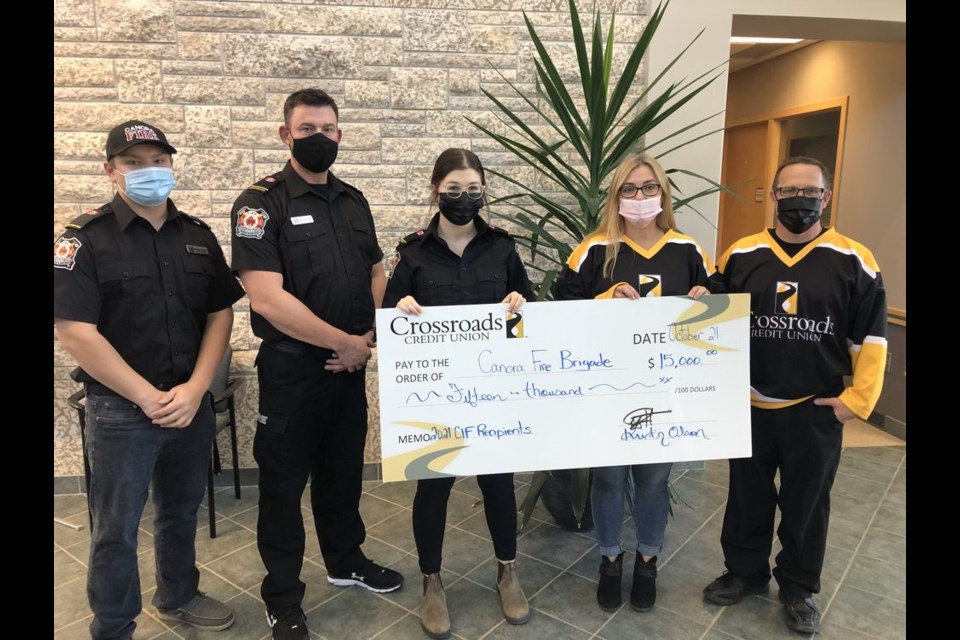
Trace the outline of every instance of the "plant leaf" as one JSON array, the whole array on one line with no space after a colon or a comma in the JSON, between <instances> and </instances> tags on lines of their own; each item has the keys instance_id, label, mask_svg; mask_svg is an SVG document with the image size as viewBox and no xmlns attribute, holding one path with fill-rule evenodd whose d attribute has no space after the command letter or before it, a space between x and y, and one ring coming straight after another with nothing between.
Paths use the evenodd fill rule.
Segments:
<instances>
[{"instance_id":1,"label":"plant leaf","mask_svg":"<svg viewBox=\"0 0 960 640\"><path fill-rule=\"evenodd\" d=\"M536 471L533 476L524 499L521 504L519 509L519 513L521 517L518 529L518 533L522 532L523 528L527 525L531 517L543 488L543 486L550 473L549 471Z\"/></svg>"},{"instance_id":2,"label":"plant leaf","mask_svg":"<svg viewBox=\"0 0 960 640\"><path fill-rule=\"evenodd\" d=\"M544 276L538 288L536 301L541 301L546 300L558 275L558 271L554 269L544 271Z\"/></svg>"},{"instance_id":3,"label":"plant leaf","mask_svg":"<svg viewBox=\"0 0 960 640\"><path fill-rule=\"evenodd\" d=\"M570 471L571 504L578 527L582 526L582 521L589 493L590 469L574 469Z\"/></svg>"}]
</instances>

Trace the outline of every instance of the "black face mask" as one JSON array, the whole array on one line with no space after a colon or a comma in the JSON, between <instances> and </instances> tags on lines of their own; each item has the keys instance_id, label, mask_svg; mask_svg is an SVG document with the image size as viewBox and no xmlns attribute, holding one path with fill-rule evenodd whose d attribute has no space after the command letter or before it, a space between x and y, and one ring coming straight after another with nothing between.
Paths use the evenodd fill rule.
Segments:
<instances>
[{"instance_id":1,"label":"black face mask","mask_svg":"<svg viewBox=\"0 0 960 640\"><path fill-rule=\"evenodd\" d=\"M472 199L463 194L457 199L450 198L446 193L440 193L438 202L440 213L450 222L455 225L460 226L468 224L477 216L479 211L483 206L483 198L476 199Z\"/></svg>"},{"instance_id":2,"label":"black face mask","mask_svg":"<svg viewBox=\"0 0 960 640\"><path fill-rule=\"evenodd\" d=\"M317 133L310 136L293 140L292 155L304 168L313 173L321 173L328 170L337 158L339 144L322 133Z\"/></svg>"},{"instance_id":3,"label":"black face mask","mask_svg":"<svg viewBox=\"0 0 960 640\"><path fill-rule=\"evenodd\" d=\"M777 215L779 220L787 230L794 234L802 234L813 226L819 219L821 214L820 210L822 199L799 196L785 198L777 201Z\"/></svg>"}]
</instances>

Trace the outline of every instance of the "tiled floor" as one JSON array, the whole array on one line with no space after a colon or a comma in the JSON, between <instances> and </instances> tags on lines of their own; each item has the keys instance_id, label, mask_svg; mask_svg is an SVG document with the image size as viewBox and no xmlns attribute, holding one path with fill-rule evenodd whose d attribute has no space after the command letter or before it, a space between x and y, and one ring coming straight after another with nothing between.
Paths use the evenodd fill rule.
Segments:
<instances>
[{"instance_id":1,"label":"tiled floor","mask_svg":"<svg viewBox=\"0 0 960 640\"><path fill-rule=\"evenodd\" d=\"M519 540L518 571L534 612L528 624L516 628L505 623L500 614L495 587L495 562L474 478L460 479L451 495L444 555L444 578L455 639L627 640L633 638L731 640L764 640L801 637L786 629L774 584L766 597L751 597L736 606L724 608L704 602L700 589L723 571L719 537L726 496L727 462L709 460L702 471L675 472L673 485L682 503L675 504L660 562L657 605L651 613L635 613L627 604L615 613L603 613L595 603L598 557L592 535L566 532L553 525L541 505ZM822 639L906 638L906 447L845 448L834 489L829 543L818 602L824 613ZM366 482L361 508L369 532L365 552L371 557L404 573L408 582L398 593L381 595L327 585L306 498L307 554L302 576L308 586L304 604L312 638L404 640L426 638L419 625L420 581L411 528L411 507L415 483ZM149 601L154 588L150 505L141 526L141 575L145 608L138 621L137 640L191 638L260 640L269 636L258 591L263 570L256 548L257 488L244 486L242 500L233 499L232 489L221 489L217 496L218 538L208 538L206 511L202 510L197 539L198 559L201 565L201 589L229 603L238 617L235 626L224 632L199 632L184 625L170 628L153 616ZM54 496L54 515L85 527L80 532L54 523L54 638L61 640L88 638L89 610L86 603L85 582L89 537L84 495ZM517 493L522 497L531 474L517 474ZM631 525L625 531L624 548L632 548ZM629 601L629 576L624 576L625 600ZM633 557L628 552L624 565L632 569Z\"/></svg>"}]
</instances>

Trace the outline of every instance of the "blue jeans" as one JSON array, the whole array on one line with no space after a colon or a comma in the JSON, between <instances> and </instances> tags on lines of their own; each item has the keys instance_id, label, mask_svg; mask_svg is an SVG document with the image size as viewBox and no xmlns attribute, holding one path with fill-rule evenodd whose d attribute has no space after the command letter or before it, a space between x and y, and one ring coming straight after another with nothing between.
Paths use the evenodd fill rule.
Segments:
<instances>
[{"instance_id":1,"label":"blue jeans","mask_svg":"<svg viewBox=\"0 0 960 640\"><path fill-rule=\"evenodd\" d=\"M591 495L592 509L598 545L601 553L606 556L616 556L622 552L620 541L622 526L624 520L623 509L628 470L632 473L635 485L634 522L636 527L637 553L647 556L657 556L662 548L669 511L668 480L672 462L640 465L604 467L594 468Z\"/></svg>"},{"instance_id":2,"label":"blue jeans","mask_svg":"<svg viewBox=\"0 0 960 640\"><path fill-rule=\"evenodd\" d=\"M93 639L130 638L136 626L134 620L141 611L141 590L137 560L138 528L150 486L153 481L154 541L157 589L152 601L157 608L174 609L187 604L195 595L199 581L199 572L195 565L195 542L198 508L204 494L215 422L210 401L204 398L191 425L183 429L157 427L135 404L121 397L88 395L86 399L86 447L91 473L88 491L92 523L90 556L87 587L89 603L94 616L89 629Z\"/></svg>"}]
</instances>

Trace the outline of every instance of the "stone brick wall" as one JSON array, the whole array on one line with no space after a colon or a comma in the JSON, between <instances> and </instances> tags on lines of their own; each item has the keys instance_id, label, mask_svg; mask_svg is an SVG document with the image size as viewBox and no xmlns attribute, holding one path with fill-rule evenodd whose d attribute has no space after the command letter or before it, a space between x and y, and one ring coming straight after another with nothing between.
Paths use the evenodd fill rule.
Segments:
<instances>
[{"instance_id":1,"label":"stone brick wall","mask_svg":"<svg viewBox=\"0 0 960 640\"><path fill-rule=\"evenodd\" d=\"M343 141L334 172L363 191L372 205L382 249L390 257L399 237L424 225L431 214L426 199L433 160L448 146L472 148L488 167L511 171L519 179L534 180L532 170L513 166L514 159L465 120L464 115L501 130L481 87L500 97L512 108L530 110L509 88L507 80L531 96L534 88L533 48L523 22L523 9L553 51L563 52L561 71L567 79L576 78L566 0L280 0L271 2L218 0L54 0L54 239L72 218L111 199L112 189L102 170L105 135L114 124L136 117L161 127L179 152L174 158L178 186L172 195L180 208L209 222L230 258L230 208L242 189L261 177L279 170L289 155L277 134L286 95L307 85L323 88L339 102ZM78 424L65 399L78 388L68 376L75 363L54 339L54 476L80 476L83 472ZM254 360L258 341L250 331L247 299L235 305L233 375L248 378L239 397L240 466L253 467L252 445L257 399ZM636 0L598 0L600 9L617 11L617 53L628 52L644 25L647 3ZM379 423L375 366L369 366L367 385L371 409L366 461L379 461ZM593 3L581 2L581 11L589 14ZM501 188L492 180L488 188L495 194Z\"/></svg>"}]
</instances>

